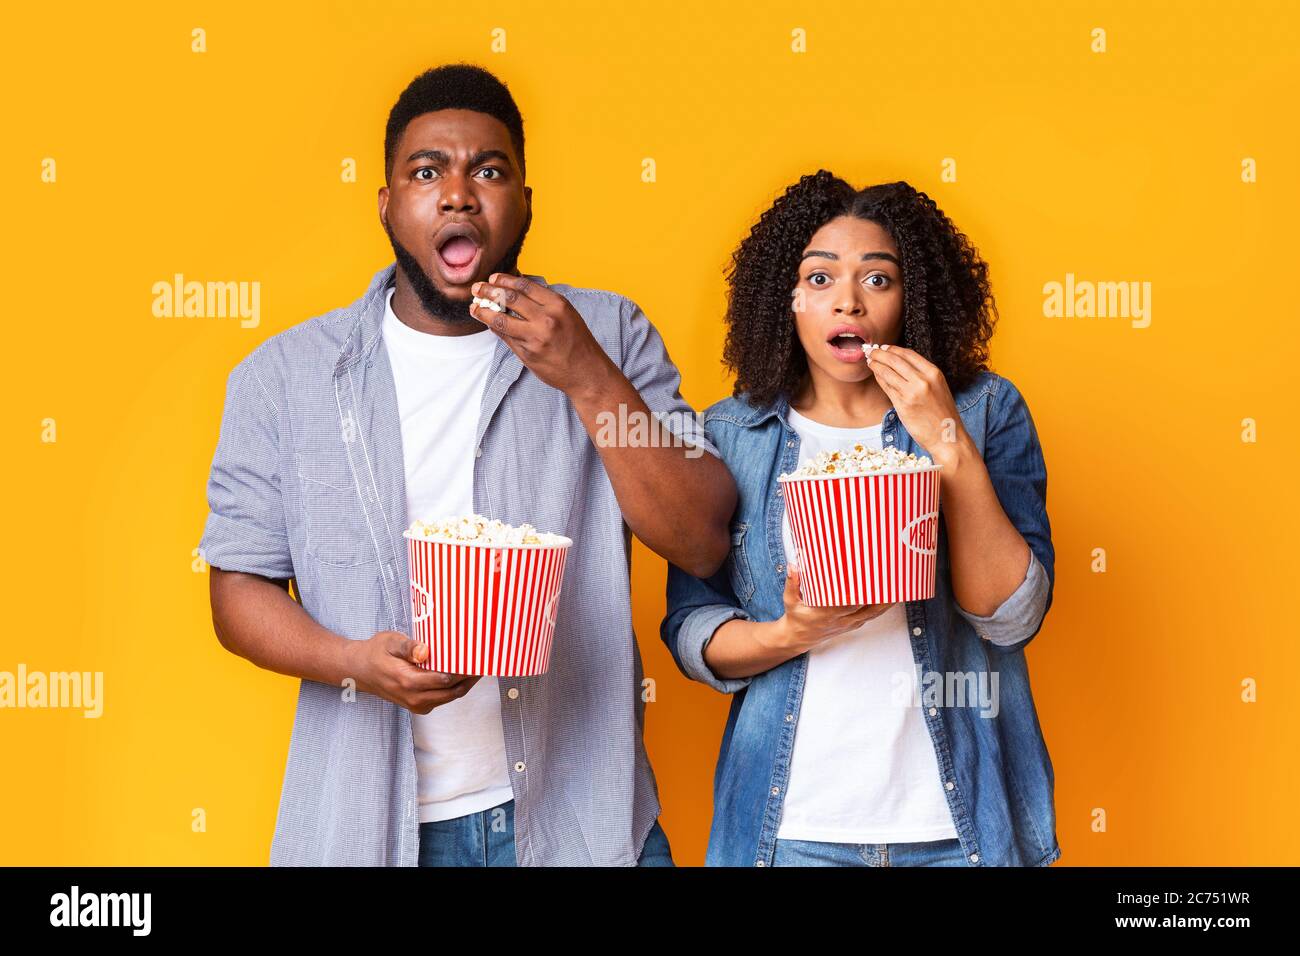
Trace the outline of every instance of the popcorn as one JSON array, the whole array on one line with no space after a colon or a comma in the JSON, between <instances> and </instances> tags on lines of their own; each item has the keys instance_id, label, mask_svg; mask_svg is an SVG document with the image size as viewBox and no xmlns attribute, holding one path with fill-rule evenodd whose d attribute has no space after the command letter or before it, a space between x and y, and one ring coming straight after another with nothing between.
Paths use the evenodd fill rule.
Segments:
<instances>
[{"instance_id":1,"label":"popcorn","mask_svg":"<svg viewBox=\"0 0 1300 956\"><path fill-rule=\"evenodd\" d=\"M414 537L447 542L482 544L492 546L513 546L530 545L553 546L564 544L568 539L563 536L539 531L530 524L512 526L494 518L490 520L477 514L444 518L430 523L416 519L407 530L408 534Z\"/></svg>"},{"instance_id":2,"label":"popcorn","mask_svg":"<svg viewBox=\"0 0 1300 956\"><path fill-rule=\"evenodd\" d=\"M498 303L494 300L487 298L481 298L474 295L473 303L481 307L487 308L500 313L506 311L506 308Z\"/></svg>"},{"instance_id":3,"label":"popcorn","mask_svg":"<svg viewBox=\"0 0 1300 956\"><path fill-rule=\"evenodd\" d=\"M815 458L805 462L791 474L782 473L781 478L838 475L878 474L912 472L933 466L930 458L902 452L896 447L890 446L880 450L869 448L861 443L856 443L850 447L836 451L822 451Z\"/></svg>"},{"instance_id":4,"label":"popcorn","mask_svg":"<svg viewBox=\"0 0 1300 956\"><path fill-rule=\"evenodd\" d=\"M871 351L883 347L877 343L863 343L861 349L865 355L869 355Z\"/></svg>"}]
</instances>

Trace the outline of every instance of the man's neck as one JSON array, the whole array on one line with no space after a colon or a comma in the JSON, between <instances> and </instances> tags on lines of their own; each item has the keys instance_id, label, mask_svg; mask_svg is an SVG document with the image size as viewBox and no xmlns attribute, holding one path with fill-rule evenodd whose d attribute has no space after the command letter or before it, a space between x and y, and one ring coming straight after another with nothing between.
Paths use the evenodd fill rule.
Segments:
<instances>
[{"instance_id":1,"label":"man's neck","mask_svg":"<svg viewBox=\"0 0 1300 956\"><path fill-rule=\"evenodd\" d=\"M474 319L464 320L442 318L427 311L416 293L398 270L394 293L391 302L392 311L403 324L417 331L428 334L451 336L464 336L488 331L486 326Z\"/></svg>"}]
</instances>

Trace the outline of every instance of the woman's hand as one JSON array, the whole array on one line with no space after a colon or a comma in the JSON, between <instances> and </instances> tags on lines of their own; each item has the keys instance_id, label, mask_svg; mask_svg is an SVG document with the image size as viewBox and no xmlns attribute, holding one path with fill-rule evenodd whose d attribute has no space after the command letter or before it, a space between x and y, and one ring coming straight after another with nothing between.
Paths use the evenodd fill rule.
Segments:
<instances>
[{"instance_id":1,"label":"woman's hand","mask_svg":"<svg viewBox=\"0 0 1300 956\"><path fill-rule=\"evenodd\" d=\"M833 607L812 607L803 603L800 596L798 570L792 566L788 571L783 597L785 608L783 617L772 623L763 638L770 647L792 652L787 656L793 656L811 649L828 639L856 629L866 622L878 617L891 607L892 603Z\"/></svg>"},{"instance_id":2,"label":"woman's hand","mask_svg":"<svg viewBox=\"0 0 1300 956\"><path fill-rule=\"evenodd\" d=\"M891 401L901 423L911 437L922 446L936 464L945 465L953 462L958 452L958 446L969 440L946 380L939 368L914 351L897 345L884 345L867 353L867 362L879 384Z\"/></svg>"}]
</instances>

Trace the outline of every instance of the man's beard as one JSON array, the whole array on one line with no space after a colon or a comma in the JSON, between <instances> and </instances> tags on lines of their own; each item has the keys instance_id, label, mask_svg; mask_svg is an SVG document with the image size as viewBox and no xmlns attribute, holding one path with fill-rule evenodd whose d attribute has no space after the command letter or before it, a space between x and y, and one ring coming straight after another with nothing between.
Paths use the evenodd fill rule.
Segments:
<instances>
[{"instance_id":1,"label":"man's beard","mask_svg":"<svg viewBox=\"0 0 1300 956\"><path fill-rule=\"evenodd\" d=\"M384 226L394 252L398 266L406 277L427 313L439 319L454 322L479 322L469 312L473 297L462 302L452 299L442 293L426 273L419 262L396 238L389 224L385 221ZM516 240L492 268L488 270L487 275L498 273L513 274L531 223L531 209Z\"/></svg>"}]
</instances>

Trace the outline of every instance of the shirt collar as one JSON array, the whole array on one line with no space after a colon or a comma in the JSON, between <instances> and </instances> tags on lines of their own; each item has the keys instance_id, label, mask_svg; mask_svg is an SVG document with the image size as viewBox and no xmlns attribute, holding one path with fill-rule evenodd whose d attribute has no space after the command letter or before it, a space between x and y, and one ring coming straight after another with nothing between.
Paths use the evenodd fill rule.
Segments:
<instances>
[{"instance_id":1,"label":"shirt collar","mask_svg":"<svg viewBox=\"0 0 1300 956\"><path fill-rule=\"evenodd\" d=\"M758 407L751 405L745 397L740 399L742 407L733 417L734 422L743 427L753 427L761 424L775 415L788 427L789 398L786 394L780 393L772 403ZM959 412L971 406L983 394L991 389L991 376L986 373L979 376L973 384L953 394L954 402ZM898 415L893 408L885 413L885 422Z\"/></svg>"},{"instance_id":2,"label":"shirt collar","mask_svg":"<svg viewBox=\"0 0 1300 956\"><path fill-rule=\"evenodd\" d=\"M397 266L395 261L373 275L365 294L348 309L354 316L338 355L334 370L337 376L358 362L368 358L376 343L381 337L383 322L387 307L387 290L394 286ZM544 286L550 285L543 276L521 273L523 277L533 280Z\"/></svg>"}]
</instances>

